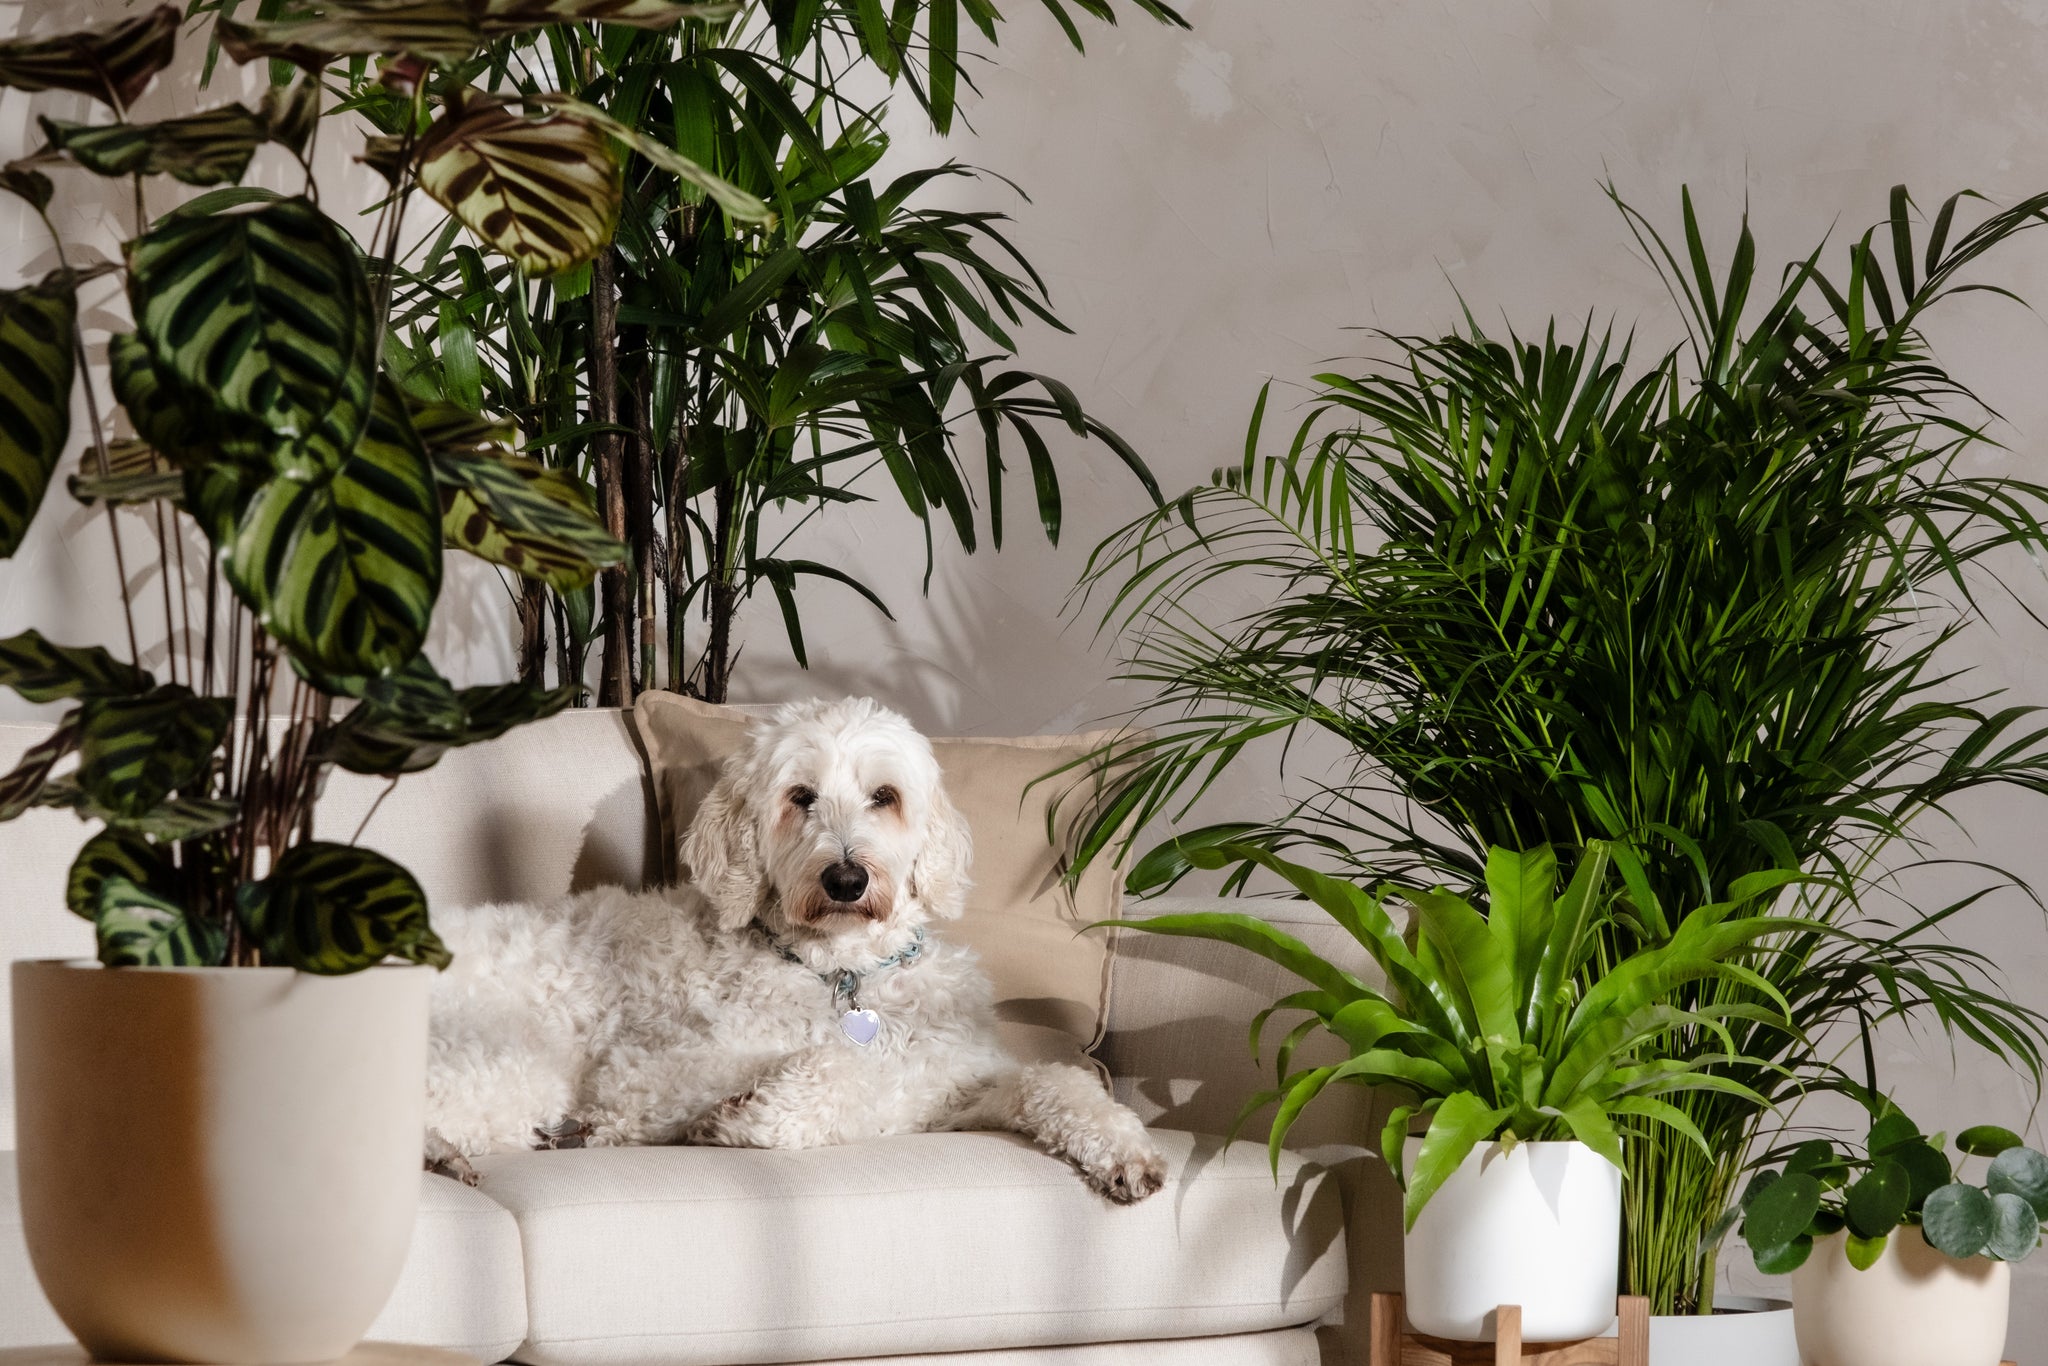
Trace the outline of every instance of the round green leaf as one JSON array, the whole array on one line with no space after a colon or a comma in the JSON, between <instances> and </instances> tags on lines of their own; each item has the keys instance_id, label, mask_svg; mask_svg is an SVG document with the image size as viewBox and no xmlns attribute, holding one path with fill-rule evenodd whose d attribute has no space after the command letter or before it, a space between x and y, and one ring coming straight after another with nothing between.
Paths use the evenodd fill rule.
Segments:
<instances>
[{"instance_id":1,"label":"round green leaf","mask_svg":"<svg viewBox=\"0 0 2048 1366\"><path fill-rule=\"evenodd\" d=\"M1874 1119L1868 1135L1867 1150L1873 1156L1885 1156L1895 1149L1921 1137L1919 1127L1898 1108L1889 1106Z\"/></svg>"},{"instance_id":2,"label":"round green leaf","mask_svg":"<svg viewBox=\"0 0 2048 1366\"><path fill-rule=\"evenodd\" d=\"M1852 1266L1859 1271L1867 1270L1880 1259L1888 1242L1888 1234L1866 1238L1850 1232L1845 1240L1845 1254Z\"/></svg>"},{"instance_id":3,"label":"round green leaf","mask_svg":"<svg viewBox=\"0 0 2048 1366\"><path fill-rule=\"evenodd\" d=\"M1993 1198L1983 1190L1962 1182L1955 1182L1941 1188L1928 1197L1922 1212L1923 1233L1930 1244L1946 1255L1961 1259L1983 1254L1992 1234L1994 1219Z\"/></svg>"},{"instance_id":4,"label":"round green leaf","mask_svg":"<svg viewBox=\"0 0 2048 1366\"><path fill-rule=\"evenodd\" d=\"M1757 1192L1749 1203L1742 1228L1743 1238L1753 1250L1783 1248L1806 1235L1820 1206L1822 1187L1816 1178L1805 1172L1795 1172L1784 1176Z\"/></svg>"},{"instance_id":5,"label":"round green leaf","mask_svg":"<svg viewBox=\"0 0 2048 1366\"><path fill-rule=\"evenodd\" d=\"M2023 1261L2038 1247L2040 1242L2041 1217L2032 1204L2019 1195L2002 1192L1991 1196L1993 1215L1987 1251L1994 1258L2008 1262Z\"/></svg>"},{"instance_id":6,"label":"round green leaf","mask_svg":"<svg viewBox=\"0 0 2048 1366\"><path fill-rule=\"evenodd\" d=\"M1897 1162L1906 1170L1910 1183L1908 1209L1918 1209L1932 1192L1955 1179L1949 1159L1940 1150L1925 1142L1917 1141L1904 1144L1891 1153L1890 1160Z\"/></svg>"},{"instance_id":7,"label":"round green leaf","mask_svg":"<svg viewBox=\"0 0 2048 1366\"><path fill-rule=\"evenodd\" d=\"M1994 1157L2008 1149L2023 1146L2024 1140L2019 1134L1998 1125L1979 1125L1964 1129L1956 1136L1956 1144L1959 1150L1971 1156Z\"/></svg>"},{"instance_id":8,"label":"round green leaf","mask_svg":"<svg viewBox=\"0 0 2048 1366\"><path fill-rule=\"evenodd\" d=\"M1905 1166L1888 1157L1877 1160L1864 1175L1847 1188L1845 1209L1852 1232L1865 1239L1879 1238L1887 1234L1904 1219L1911 1194L1911 1180Z\"/></svg>"},{"instance_id":9,"label":"round green leaf","mask_svg":"<svg viewBox=\"0 0 2048 1366\"><path fill-rule=\"evenodd\" d=\"M1788 1274L1803 1265L1812 1253L1813 1241L1809 1235L1803 1233L1788 1242L1777 1246L1761 1247L1751 1243L1752 1257L1759 1272L1768 1275Z\"/></svg>"},{"instance_id":10,"label":"round green leaf","mask_svg":"<svg viewBox=\"0 0 2048 1366\"><path fill-rule=\"evenodd\" d=\"M2035 1149L2019 1146L2004 1149L1992 1161L1986 1181L1986 1190L1992 1195L2009 1193L2024 1199L2043 1217L2048 1217L2048 1157Z\"/></svg>"}]
</instances>

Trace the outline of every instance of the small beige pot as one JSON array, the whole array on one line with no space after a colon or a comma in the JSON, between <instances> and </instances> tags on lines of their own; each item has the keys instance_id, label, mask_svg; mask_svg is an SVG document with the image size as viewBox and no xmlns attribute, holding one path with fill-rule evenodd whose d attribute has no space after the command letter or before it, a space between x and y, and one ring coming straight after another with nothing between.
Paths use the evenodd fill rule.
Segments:
<instances>
[{"instance_id":1,"label":"small beige pot","mask_svg":"<svg viewBox=\"0 0 2048 1366\"><path fill-rule=\"evenodd\" d=\"M87 1350L99 1361L291 1365L334 1360L355 1347L389 1298L409 1247L419 1191L430 968L388 967L331 979L280 968L108 970L91 963L16 962L12 977L21 1205L32 1264L51 1305Z\"/></svg>"},{"instance_id":2,"label":"small beige pot","mask_svg":"<svg viewBox=\"0 0 2048 1366\"><path fill-rule=\"evenodd\" d=\"M1805 1366L1998 1366L2004 1352L2010 1297L2011 1265L1987 1258L1951 1259L1928 1244L1917 1227L1903 1226L1893 1232L1880 1259L1867 1270L1858 1271L1847 1261L1844 1233L1817 1240L1807 1262L1791 1275L1795 1332Z\"/></svg>"}]
</instances>

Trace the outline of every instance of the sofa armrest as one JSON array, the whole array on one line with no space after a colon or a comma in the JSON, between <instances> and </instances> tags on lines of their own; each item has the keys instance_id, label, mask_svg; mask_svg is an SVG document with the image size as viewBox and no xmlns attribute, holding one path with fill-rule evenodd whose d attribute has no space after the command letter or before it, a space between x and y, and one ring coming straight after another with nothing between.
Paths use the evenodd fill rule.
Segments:
<instances>
[{"instance_id":1,"label":"sofa armrest","mask_svg":"<svg viewBox=\"0 0 2048 1366\"><path fill-rule=\"evenodd\" d=\"M1304 985L1277 965L1235 946L1205 939L1119 931L1112 974L1108 1028L1098 1054L1113 1076L1117 1096L1155 1126L1224 1135L1249 1097L1272 1084L1273 1049L1302 1015L1276 1015L1265 1034L1263 1063L1251 1057L1247 1026L1258 1011ZM1305 901L1261 898L1172 897L1129 903L1123 916L1135 920L1191 911L1235 911L1254 914L1285 930L1331 962L1378 986L1384 979L1358 944L1317 908ZM1363 1088L1341 1085L1330 1088L1304 1111L1290 1138L1290 1146L1341 1142L1377 1150L1374 1095ZM1341 1046L1325 1035L1306 1040L1297 1056L1302 1064L1324 1064L1341 1058ZM1244 1136L1257 1138L1265 1133L1264 1116L1249 1121Z\"/></svg>"}]
</instances>

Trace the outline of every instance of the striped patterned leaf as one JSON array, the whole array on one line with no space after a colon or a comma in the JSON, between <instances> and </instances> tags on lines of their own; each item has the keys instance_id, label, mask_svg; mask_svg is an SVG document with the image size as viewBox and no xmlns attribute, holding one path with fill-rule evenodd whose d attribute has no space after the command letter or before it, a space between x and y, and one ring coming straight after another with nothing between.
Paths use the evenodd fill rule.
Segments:
<instances>
[{"instance_id":1,"label":"striped patterned leaf","mask_svg":"<svg viewBox=\"0 0 2048 1366\"><path fill-rule=\"evenodd\" d=\"M671 3L667 0L471 0L469 6L483 35L495 37L566 22L595 22L656 29L666 29L686 20L719 21L733 16L740 7L735 3Z\"/></svg>"},{"instance_id":2,"label":"striped patterned leaf","mask_svg":"<svg viewBox=\"0 0 2048 1366\"><path fill-rule=\"evenodd\" d=\"M670 0L469 0L469 8L482 32L490 37L568 23L599 23L603 25L630 25L636 29L670 29L690 17L716 21L739 13L738 4L670 4Z\"/></svg>"},{"instance_id":3,"label":"striped patterned leaf","mask_svg":"<svg viewBox=\"0 0 2048 1366\"><path fill-rule=\"evenodd\" d=\"M433 473L397 391L388 380L379 385L371 416L351 449L327 462L274 474L225 464L188 471L186 503L221 548L223 571L240 596L297 658L321 675L378 675L400 668L419 651L442 579L441 520ZM307 451L325 451L325 445L310 443Z\"/></svg>"},{"instance_id":4,"label":"striped patterned leaf","mask_svg":"<svg viewBox=\"0 0 2048 1366\"><path fill-rule=\"evenodd\" d=\"M188 916L183 906L167 895L142 887L123 875L108 876L100 887L96 918L100 961L107 967L217 966L224 960L225 937L219 926Z\"/></svg>"},{"instance_id":5,"label":"striped patterned leaf","mask_svg":"<svg viewBox=\"0 0 2048 1366\"><path fill-rule=\"evenodd\" d=\"M203 777L234 716L233 699L200 697L181 684L165 684L139 697L100 697L87 699L81 710L79 788L95 806L123 819L141 818L160 806L173 790L191 785Z\"/></svg>"},{"instance_id":6,"label":"striped patterned leaf","mask_svg":"<svg viewBox=\"0 0 2048 1366\"><path fill-rule=\"evenodd\" d=\"M248 212L168 219L128 246L131 301L141 337L161 377L170 381L172 394L203 394L211 408L259 422L290 442L319 439L323 424L347 430L369 393L373 321L368 286L355 248L318 208L302 197L268 202Z\"/></svg>"},{"instance_id":7,"label":"striped patterned leaf","mask_svg":"<svg viewBox=\"0 0 2048 1366\"><path fill-rule=\"evenodd\" d=\"M164 4L143 15L100 28L53 38L21 39L0 44L0 85L29 91L66 90L90 95L118 108L132 103L173 58L180 11Z\"/></svg>"},{"instance_id":8,"label":"striped patterned leaf","mask_svg":"<svg viewBox=\"0 0 2048 1366\"><path fill-rule=\"evenodd\" d=\"M606 136L588 121L566 112L538 119L524 118L495 103L473 102L466 110L447 110L428 131L419 148L418 184L488 244L515 260L530 276L554 275L594 258L611 240L620 208L619 173Z\"/></svg>"},{"instance_id":9,"label":"striped patterned leaf","mask_svg":"<svg viewBox=\"0 0 2048 1366\"><path fill-rule=\"evenodd\" d=\"M351 772L391 776L431 768L448 749L492 739L521 724L555 714L575 700L576 686L546 689L523 683L454 689L422 654L398 674L366 682L362 701L331 732L321 756Z\"/></svg>"},{"instance_id":10,"label":"striped patterned leaf","mask_svg":"<svg viewBox=\"0 0 2048 1366\"><path fill-rule=\"evenodd\" d=\"M566 591L585 586L600 568L623 561L627 548L606 532L580 482L566 472L512 452L513 428L444 403L418 405L414 419L429 450L440 495L445 543Z\"/></svg>"},{"instance_id":11,"label":"striped patterned leaf","mask_svg":"<svg viewBox=\"0 0 2048 1366\"><path fill-rule=\"evenodd\" d=\"M476 23L462 7L437 0L419 0L415 3L384 4L321 17L270 22L217 21L215 31L223 50L238 63L273 57L316 72L342 56L407 55L438 63L456 63L468 58L483 41Z\"/></svg>"},{"instance_id":12,"label":"striped patterned leaf","mask_svg":"<svg viewBox=\"0 0 2048 1366\"><path fill-rule=\"evenodd\" d=\"M268 430L248 417L210 411L203 396L182 389L151 358L147 344L133 334L114 334L108 341L109 367L113 390L144 442L176 465L188 468L221 459L268 464L271 449L280 443ZM88 451L88 465L81 473L98 474L96 458Z\"/></svg>"},{"instance_id":13,"label":"striped patterned leaf","mask_svg":"<svg viewBox=\"0 0 2048 1366\"><path fill-rule=\"evenodd\" d=\"M0 292L0 374L7 378L0 386L0 558L9 557L21 546L69 435L74 366L75 292L70 276L57 271L32 288Z\"/></svg>"},{"instance_id":14,"label":"striped patterned leaf","mask_svg":"<svg viewBox=\"0 0 2048 1366\"><path fill-rule=\"evenodd\" d=\"M308 74L289 86L273 86L265 92L260 106L268 138L287 148L294 156L303 156L317 126L321 110L321 86L317 77Z\"/></svg>"},{"instance_id":15,"label":"striped patterned leaf","mask_svg":"<svg viewBox=\"0 0 2048 1366\"><path fill-rule=\"evenodd\" d=\"M101 831L86 842L72 863L67 882L66 896L68 908L84 919L97 920L101 889L110 877L125 877L137 886L168 896L176 892L176 874L166 850L134 832L110 829Z\"/></svg>"},{"instance_id":16,"label":"striped patterned leaf","mask_svg":"<svg viewBox=\"0 0 2048 1366\"><path fill-rule=\"evenodd\" d=\"M135 439L119 439L106 443L106 474L101 472L100 452L90 445L80 456L78 472L67 481L73 497L83 503L104 502L115 505L143 504L161 500L180 506L184 496L184 478L149 442Z\"/></svg>"},{"instance_id":17,"label":"striped patterned leaf","mask_svg":"<svg viewBox=\"0 0 2048 1366\"><path fill-rule=\"evenodd\" d=\"M52 733L41 742L29 749L12 772L0 777L0 821L12 820L36 804L55 765L76 747L79 735L78 712L74 710L66 714Z\"/></svg>"},{"instance_id":18,"label":"striped patterned leaf","mask_svg":"<svg viewBox=\"0 0 2048 1366\"><path fill-rule=\"evenodd\" d=\"M155 686L150 673L120 661L102 647L70 647L53 644L33 628L10 638L0 638L0 686L12 687L24 700L35 703L84 698L135 695Z\"/></svg>"},{"instance_id":19,"label":"striped patterned leaf","mask_svg":"<svg viewBox=\"0 0 2048 1366\"><path fill-rule=\"evenodd\" d=\"M351 973L376 965L389 955L445 968L451 957L429 926L426 896L411 874L389 859L368 849L313 841L286 851L267 880L243 884L236 895L238 917L268 962L328 975Z\"/></svg>"},{"instance_id":20,"label":"striped patterned leaf","mask_svg":"<svg viewBox=\"0 0 2048 1366\"><path fill-rule=\"evenodd\" d=\"M99 806L81 789L74 775L50 780L34 801L37 806L73 810L81 819L102 822L111 828L146 835L166 844L202 838L233 825L240 817L240 804L226 799L186 797L172 799L139 816L128 817Z\"/></svg>"},{"instance_id":21,"label":"striped patterned leaf","mask_svg":"<svg viewBox=\"0 0 2048 1366\"><path fill-rule=\"evenodd\" d=\"M150 124L83 125L43 117L39 120L50 145L85 168L103 176L166 175L189 185L210 186L239 182L258 146L268 139L269 127L265 118L237 104Z\"/></svg>"}]
</instances>

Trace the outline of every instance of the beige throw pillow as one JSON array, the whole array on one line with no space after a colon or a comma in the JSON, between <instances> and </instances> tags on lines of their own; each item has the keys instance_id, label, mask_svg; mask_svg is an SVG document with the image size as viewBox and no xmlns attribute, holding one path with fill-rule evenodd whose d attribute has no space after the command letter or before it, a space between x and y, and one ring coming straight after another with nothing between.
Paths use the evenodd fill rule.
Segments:
<instances>
[{"instance_id":1,"label":"beige throw pillow","mask_svg":"<svg viewBox=\"0 0 2048 1366\"><path fill-rule=\"evenodd\" d=\"M1107 1021L1112 931L1079 932L1090 923L1118 915L1124 869L1105 857L1095 862L1072 890L1060 883L1064 860L1046 840L1047 807L1084 775L1081 769L1031 787L1032 781L1093 750L1110 737L1103 733L1006 739L938 738L931 740L950 796L970 824L974 840L973 885L962 920L945 928L946 938L975 949L994 984L1005 1045L1026 1061L1066 1060L1098 1044ZM636 728L649 763L659 812L664 875L673 882L678 876L677 844L726 758L740 746L759 709L722 708L669 692L643 694L634 707Z\"/></svg>"}]
</instances>

